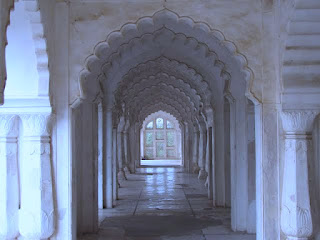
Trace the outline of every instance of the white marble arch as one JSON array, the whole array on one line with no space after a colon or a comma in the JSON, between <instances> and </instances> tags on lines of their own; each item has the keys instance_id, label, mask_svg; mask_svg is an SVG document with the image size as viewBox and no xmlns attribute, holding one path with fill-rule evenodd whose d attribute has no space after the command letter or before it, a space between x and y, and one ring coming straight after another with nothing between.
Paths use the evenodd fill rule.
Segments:
<instances>
[{"instance_id":1,"label":"white marble arch","mask_svg":"<svg viewBox=\"0 0 320 240\"><path fill-rule=\"evenodd\" d=\"M200 132L198 145L200 171L198 177L207 177L206 169L209 173L209 184L211 193L218 201L223 194L223 188L214 189L218 180L224 181L225 177L214 173L223 167L224 157L224 141L214 141L214 139L223 139L223 117L224 113L223 106L224 102L223 98L226 92L232 94L234 114L230 121L237 126L233 128L234 143L237 147L234 156L235 168L238 186L242 189L236 196L238 204L232 205L233 230L247 231L247 218L249 206L248 199L248 182L247 135L246 129L244 125L246 121L246 107L247 95L256 104L260 104L251 93L251 85L253 78L244 56L238 53L236 47L230 42L226 41L221 32L212 29L204 23L197 23L187 17L181 17L166 9L156 13L151 17L142 18L135 23L126 24L118 31L112 32L105 41L100 43L95 47L94 55L87 57L86 68L80 73L79 82L80 89L79 98L94 101L102 95L106 105L110 108L114 108L112 114L118 114L126 89L125 83L134 78L135 83L161 72L165 73L169 72L176 80L180 78L191 85L193 78L183 79L183 74L189 68L180 68L174 69L170 68L170 62L176 62L197 70L195 75L208 85L209 92L205 92L201 85L194 84L199 87L198 94L207 101L204 106L192 101L182 89L162 85L159 93L159 86L144 87L142 83L137 89L131 91L132 97L125 100L126 109L123 113L130 117L130 126L134 126L134 120L139 118L137 113L149 104L151 110L158 101L172 105L181 112L183 116L187 116L187 122L183 121L184 125L183 137L185 157L190 156L192 151L190 138L194 123L198 121ZM168 64L158 68L160 71L156 72L144 66L158 61L158 59L165 59ZM196 119L192 117L195 111L198 115ZM188 168L191 169L191 160ZM218 150L212 152L213 148Z\"/></svg>"},{"instance_id":2,"label":"white marble arch","mask_svg":"<svg viewBox=\"0 0 320 240\"><path fill-rule=\"evenodd\" d=\"M206 59L203 66L205 66L209 63L213 69L215 69L220 78L221 73L227 73L231 76L236 73L238 79L240 75L248 83L246 93L250 94L250 84L252 80L251 70L247 66L246 60L242 55L238 53L234 44L226 40L221 32L211 29L206 23L195 23L191 18L178 16L177 14L165 9L156 13L151 17L145 17L140 19L135 23L125 24L120 31L113 32L108 36L107 40L98 44L95 48L94 55L87 58L86 65L86 69L81 72L80 77L80 95L84 98L89 97L93 99L99 90L98 85L92 83L92 81L97 83L97 79L101 73L101 66L106 65L103 67L107 78L114 83L107 88L112 92L120 78L112 75L113 68L121 75L123 71L116 70L121 62L123 57L127 58L135 59L135 65L130 64L127 60L126 65L129 69L139 64L138 55L134 57L139 51L139 47L134 45L139 44L139 39L144 39L145 52L150 41L152 47L152 41L157 40L152 37L154 33L161 31L170 32L177 35L176 39L186 40L186 36L189 36L190 43L195 44L199 41L204 43L200 43L199 50L206 52L209 51L209 59ZM134 49L128 56L123 48ZM234 63L226 66L224 62ZM118 64L110 64L115 60ZM194 52L192 56L200 55ZM195 63L188 65L196 65Z\"/></svg>"}]
</instances>

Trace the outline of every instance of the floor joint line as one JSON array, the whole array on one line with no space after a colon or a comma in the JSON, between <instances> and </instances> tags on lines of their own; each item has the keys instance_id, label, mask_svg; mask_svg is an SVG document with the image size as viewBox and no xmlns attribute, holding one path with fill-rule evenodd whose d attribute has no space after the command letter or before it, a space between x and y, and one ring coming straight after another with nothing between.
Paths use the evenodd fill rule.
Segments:
<instances>
[{"instance_id":1,"label":"floor joint line","mask_svg":"<svg viewBox=\"0 0 320 240\"><path fill-rule=\"evenodd\" d=\"M137 203L135 209L133 213L133 217L135 214L139 203L143 190L144 187L143 186L140 192L139 197L137 201Z\"/></svg>"}]
</instances>

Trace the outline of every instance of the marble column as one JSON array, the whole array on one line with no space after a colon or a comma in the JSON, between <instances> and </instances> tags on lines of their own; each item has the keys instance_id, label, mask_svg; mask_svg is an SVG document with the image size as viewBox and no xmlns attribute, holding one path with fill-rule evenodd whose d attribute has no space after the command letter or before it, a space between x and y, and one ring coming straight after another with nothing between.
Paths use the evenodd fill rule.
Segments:
<instances>
[{"instance_id":1,"label":"marble column","mask_svg":"<svg viewBox=\"0 0 320 240\"><path fill-rule=\"evenodd\" d=\"M130 174L129 165L129 148L128 144L129 145L128 141L129 139L128 133L129 132L125 131L123 133L123 142L124 158L124 170L126 175L129 175Z\"/></svg>"},{"instance_id":2,"label":"marble column","mask_svg":"<svg viewBox=\"0 0 320 240\"><path fill-rule=\"evenodd\" d=\"M199 144L199 165L200 169L198 177L200 179L206 179L207 175L207 172L205 171L206 157L206 143L207 135L205 130L201 129L200 131Z\"/></svg>"},{"instance_id":3,"label":"marble column","mask_svg":"<svg viewBox=\"0 0 320 240\"><path fill-rule=\"evenodd\" d=\"M313 160L310 164L309 169L310 169L309 174L309 179L311 179L310 184L310 189L311 207L313 226L314 237L316 240L320 239L320 113L316 118L314 122L312 137L314 149L314 153Z\"/></svg>"},{"instance_id":4,"label":"marble column","mask_svg":"<svg viewBox=\"0 0 320 240\"><path fill-rule=\"evenodd\" d=\"M115 202L118 198L118 179L117 174L118 170L117 157L117 129L115 128L113 128L113 176L113 201Z\"/></svg>"},{"instance_id":5,"label":"marble column","mask_svg":"<svg viewBox=\"0 0 320 240\"><path fill-rule=\"evenodd\" d=\"M189 132L188 123L185 122L184 125L185 126L184 129L184 167L188 173L189 159L190 159L189 152Z\"/></svg>"},{"instance_id":6,"label":"marble column","mask_svg":"<svg viewBox=\"0 0 320 240\"><path fill-rule=\"evenodd\" d=\"M103 206L106 205L106 202L104 202L104 189L104 183L103 178L104 174L103 167L103 120L102 106L100 103L98 106L98 205L99 209L103 209Z\"/></svg>"},{"instance_id":7,"label":"marble column","mask_svg":"<svg viewBox=\"0 0 320 240\"><path fill-rule=\"evenodd\" d=\"M209 127L208 130L207 136L208 136L207 144L208 164L208 199L212 199L213 200L213 204L215 207L215 200L214 195L215 191L215 187L214 183L215 183L214 179L215 175L214 160L213 148L214 146L213 131L213 127Z\"/></svg>"},{"instance_id":8,"label":"marble column","mask_svg":"<svg viewBox=\"0 0 320 240\"><path fill-rule=\"evenodd\" d=\"M18 126L17 116L13 115L0 115L0 239L15 239L19 236L18 223L19 197L19 186L18 163L18 151L17 146Z\"/></svg>"},{"instance_id":9,"label":"marble column","mask_svg":"<svg viewBox=\"0 0 320 240\"><path fill-rule=\"evenodd\" d=\"M248 207L247 222L247 233L255 233L256 231L256 175L256 164L255 141L255 123L254 106L252 102L248 101L247 110L247 147L248 155L247 153L248 159L248 203L249 203Z\"/></svg>"},{"instance_id":10,"label":"marble column","mask_svg":"<svg viewBox=\"0 0 320 240\"><path fill-rule=\"evenodd\" d=\"M52 172L51 159L51 114L37 114L23 115L21 116L23 128L22 154L20 156L21 176L20 174L21 190L21 206L19 214L19 228L21 236L25 239L35 240L38 239L49 239L55 231L55 213L53 197Z\"/></svg>"},{"instance_id":11,"label":"marble column","mask_svg":"<svg viewBox=\"0 0 320 240\"><path fill-rule=\"evenodd\" d=\"M198 174L200 170L198 163L199 156L198 152L199 154L199 133L198 131L194 131L193 136L193 173L194 173Z\"/></svg>"},{"instance_id":12,"label":"marble column","mask_svg":"<svg viewBox=\"0 0 320 240\"><path fill-rule=\"evenodd\" d=\"M216 159L214 164L215 172L215 181L216 191L214 196L216 205L217 206L225 207L226 203L225 195L226 189L226 173L225 168L226 170L225 147L225 142L224 137L225 139L224 127L225 123L224 114L224 100L225 99L221 98L216 106L215 111L215 139L218 139L215 142L215 147L217 150L214 154Z\"/></svg>"},{"instance_id":13,"label":"marble column","mask_svg":"<svg viewBox=\"0 0 320 240\"><path fill-rule=\"evenodd\" d=\"M129 145L129 167L132 173L135 173L136 169L136 163L135 158L137 149L139 148L138 143L140 142L136 141L135 127L136 126L132 125L129 132L129 140L130 138Z\"/></svg>"},{"instance_id":14,"label":"marble column","mask_svg":"<svg viewBox=\"0 0 320 240\"><path fill-rule=\"evenodd\" d=\"M255 126L256 171L256 233L257 239L267 240L271 239L278 240L280 239L280 218L279 220L280 212L280 181L279 140L279 118L280 113L278 104L269 103L271 104L259 104L255 105Z\"/></svg>"},{"instance_id":15,"label":"marble column","mask_svg":"<svg viewBox=\"0 0 320 240\"><path fill-rule=\"evenodd\" d=\"M136 156L135 162L136 160L136 166L140 166L141 152L140 153L141 149L140 146L141 142L140 135L140 129L138 124L137 123L135 127L136 127L135 135L136 133L136 153L135 158Z\"/></svg>"},{"instance_id":16,"label":"marble column","mask_svg":"<svg viewBox=\"0 0 320 240\"><path fill-rule=\"evenodd\" d=\"M235 188L236 190L236 219L237 225L236 230L241 231L247 231L247 224L248 202L248 169L247 146L247 131L246 124L247 120L246 115L246 111L247 99L243 96L236 99L235 106L235 110L236 112L235 117L236 130L235 134L236 138L235 140L236 144L236 149L235 175L231 175L236 178L235 182L236 186Z\"/></svg>"},{"instance_id":17,"label":"marble column","mask_svg":"<svg viewBox=\"0 0 320 240\"><path fill-rule=\"evenodd\" d=\"M126 175L124 171L123 154L123 133L119 131L117 133L117 157L119 169L118 170L118 179L121 180L127 180Z\"/></svg>"},{"instance_id":18,"label":"marble column","mask_svg":"<svg viewBox=\"0 0 320 240\"><path fill-rule=\"evenodd\" d=\"M106 208L112 208L113 206L113 179L112 174L113 168L112 170L113 164L113 156L112 158L113 149L112 144L113 146L113 140L112 136L113 134L112 113L112 109L110 105L106 104L103 109L104 113L103 112L104 122L103 126L104 128L104 160L106 163L106 179L105 177L106 182L105 187L106 185Z\"/></svg>"},{"instance_id":19,"label":"marble column","mask_svg":"<svg viewBox=\"0 0 320 240\"><path fill-rule=\"evenodd\" d=\"M312 161L312 130L313 122L317 114L315 111L302 111L283 111L281 116L284 130L285 132L285 152L282 194L281 211L281 229L288 239L293 240L305 240L311 237L313 230L311 213L309 189L308 167L308 163Z\"/></svg>"}]
</instances>

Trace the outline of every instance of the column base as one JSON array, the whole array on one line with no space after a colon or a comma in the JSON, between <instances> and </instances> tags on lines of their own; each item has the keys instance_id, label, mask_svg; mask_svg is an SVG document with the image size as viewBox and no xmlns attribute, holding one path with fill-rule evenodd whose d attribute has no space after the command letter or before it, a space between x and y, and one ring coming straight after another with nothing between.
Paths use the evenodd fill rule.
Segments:
<instances>
[{"instance_id":1,"label":"column base","mask_svg":"<svg viewBox=\"0 0 320 240\"><path fill-rule=\"evenodd\" d=\"M206 177L205 187L208 188L209 186L209 176Z\"/></svg>"},{"instance_id":2,"label":"column base","mask_svg":"<svg viewBox=\"0 0 320 240\"><path fill-rule=\"evenodd\" d=\"M290 240L308 240L308 238L302 237L297 237L287 236L287 238L285 239Z\"/></svg>"},{"instance_id":3,"label":"column base","mask_svg":"<svg viewBox=\"0 0 320 240\"><path fill-rule=\"evenodd\" d=\"M126 175L126 176L131 174L131 173L128 167L126 167L128 166L124 167L124 169L123 169Z\"/></svg>"},{"instance_id":4,"label":"column base","mask_svg":"<svg viewBox=\"0 0 320 240\"><path fill-rule=\"evenodd\" d=\"M198 179L206 179L207 175L206 171L204 169L200 169L198 176Z\"/></svg>"},{"instance_id":5,"label":"column base","mask_svg":"<svg viewBox=\"0 0 320 240\"><path fill-rule=\"evenodd\" d=\"M200 170L199 166L196 164L194 164L192 171L193 173L198 174Z\"/></svg>"},{"instance_id":6,"label":"column base","mask_svg":"<svg viewBox=\"0 0 320 240\"><path fill-rule=\"evenodd\" d=\"M124 170L122 168L120 171L119 169L118 176L118 180L127 180L126 174Z\"/></svg>"}]
</instances>

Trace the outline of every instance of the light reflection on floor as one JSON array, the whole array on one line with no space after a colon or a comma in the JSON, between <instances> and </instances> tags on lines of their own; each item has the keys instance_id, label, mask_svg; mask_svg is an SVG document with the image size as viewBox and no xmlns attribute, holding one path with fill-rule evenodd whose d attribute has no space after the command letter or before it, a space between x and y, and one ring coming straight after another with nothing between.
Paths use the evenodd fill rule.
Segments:
<instances>
[{"instance_id":1,"label":"light reflection on floor","mask_svg":"<svg viewBox=\"0 0 320 240\"><path fill-rule=\"evenodd\" d=\"M254 240L256 236L234 233L230 229L230 210L222 208L212 208L212 202L207 199L207 193L202 180L198 180L196 175L192 174L184 173L182 168L172 167L150 167L138 169L137 173L127 176L128 180L120 183L119 198L114 209L100 210L99 215L101 223L99 233L94 235L88 235L80 239L89 240L101 239L122 240L230 240Z\"/></svg>"},{"instance_id":2,"label":"light reflection on floor","mask_svg":"<svg viewBox=\"0 0 320 240\"><path fill-rule=\"evenodd\" d=\"M140 160L140 165L143 166L148 166L152 167L157 166L181 166L182 164L182 160L172 160L164 159L162 160Z\"/></svg>"}]
</instances>

